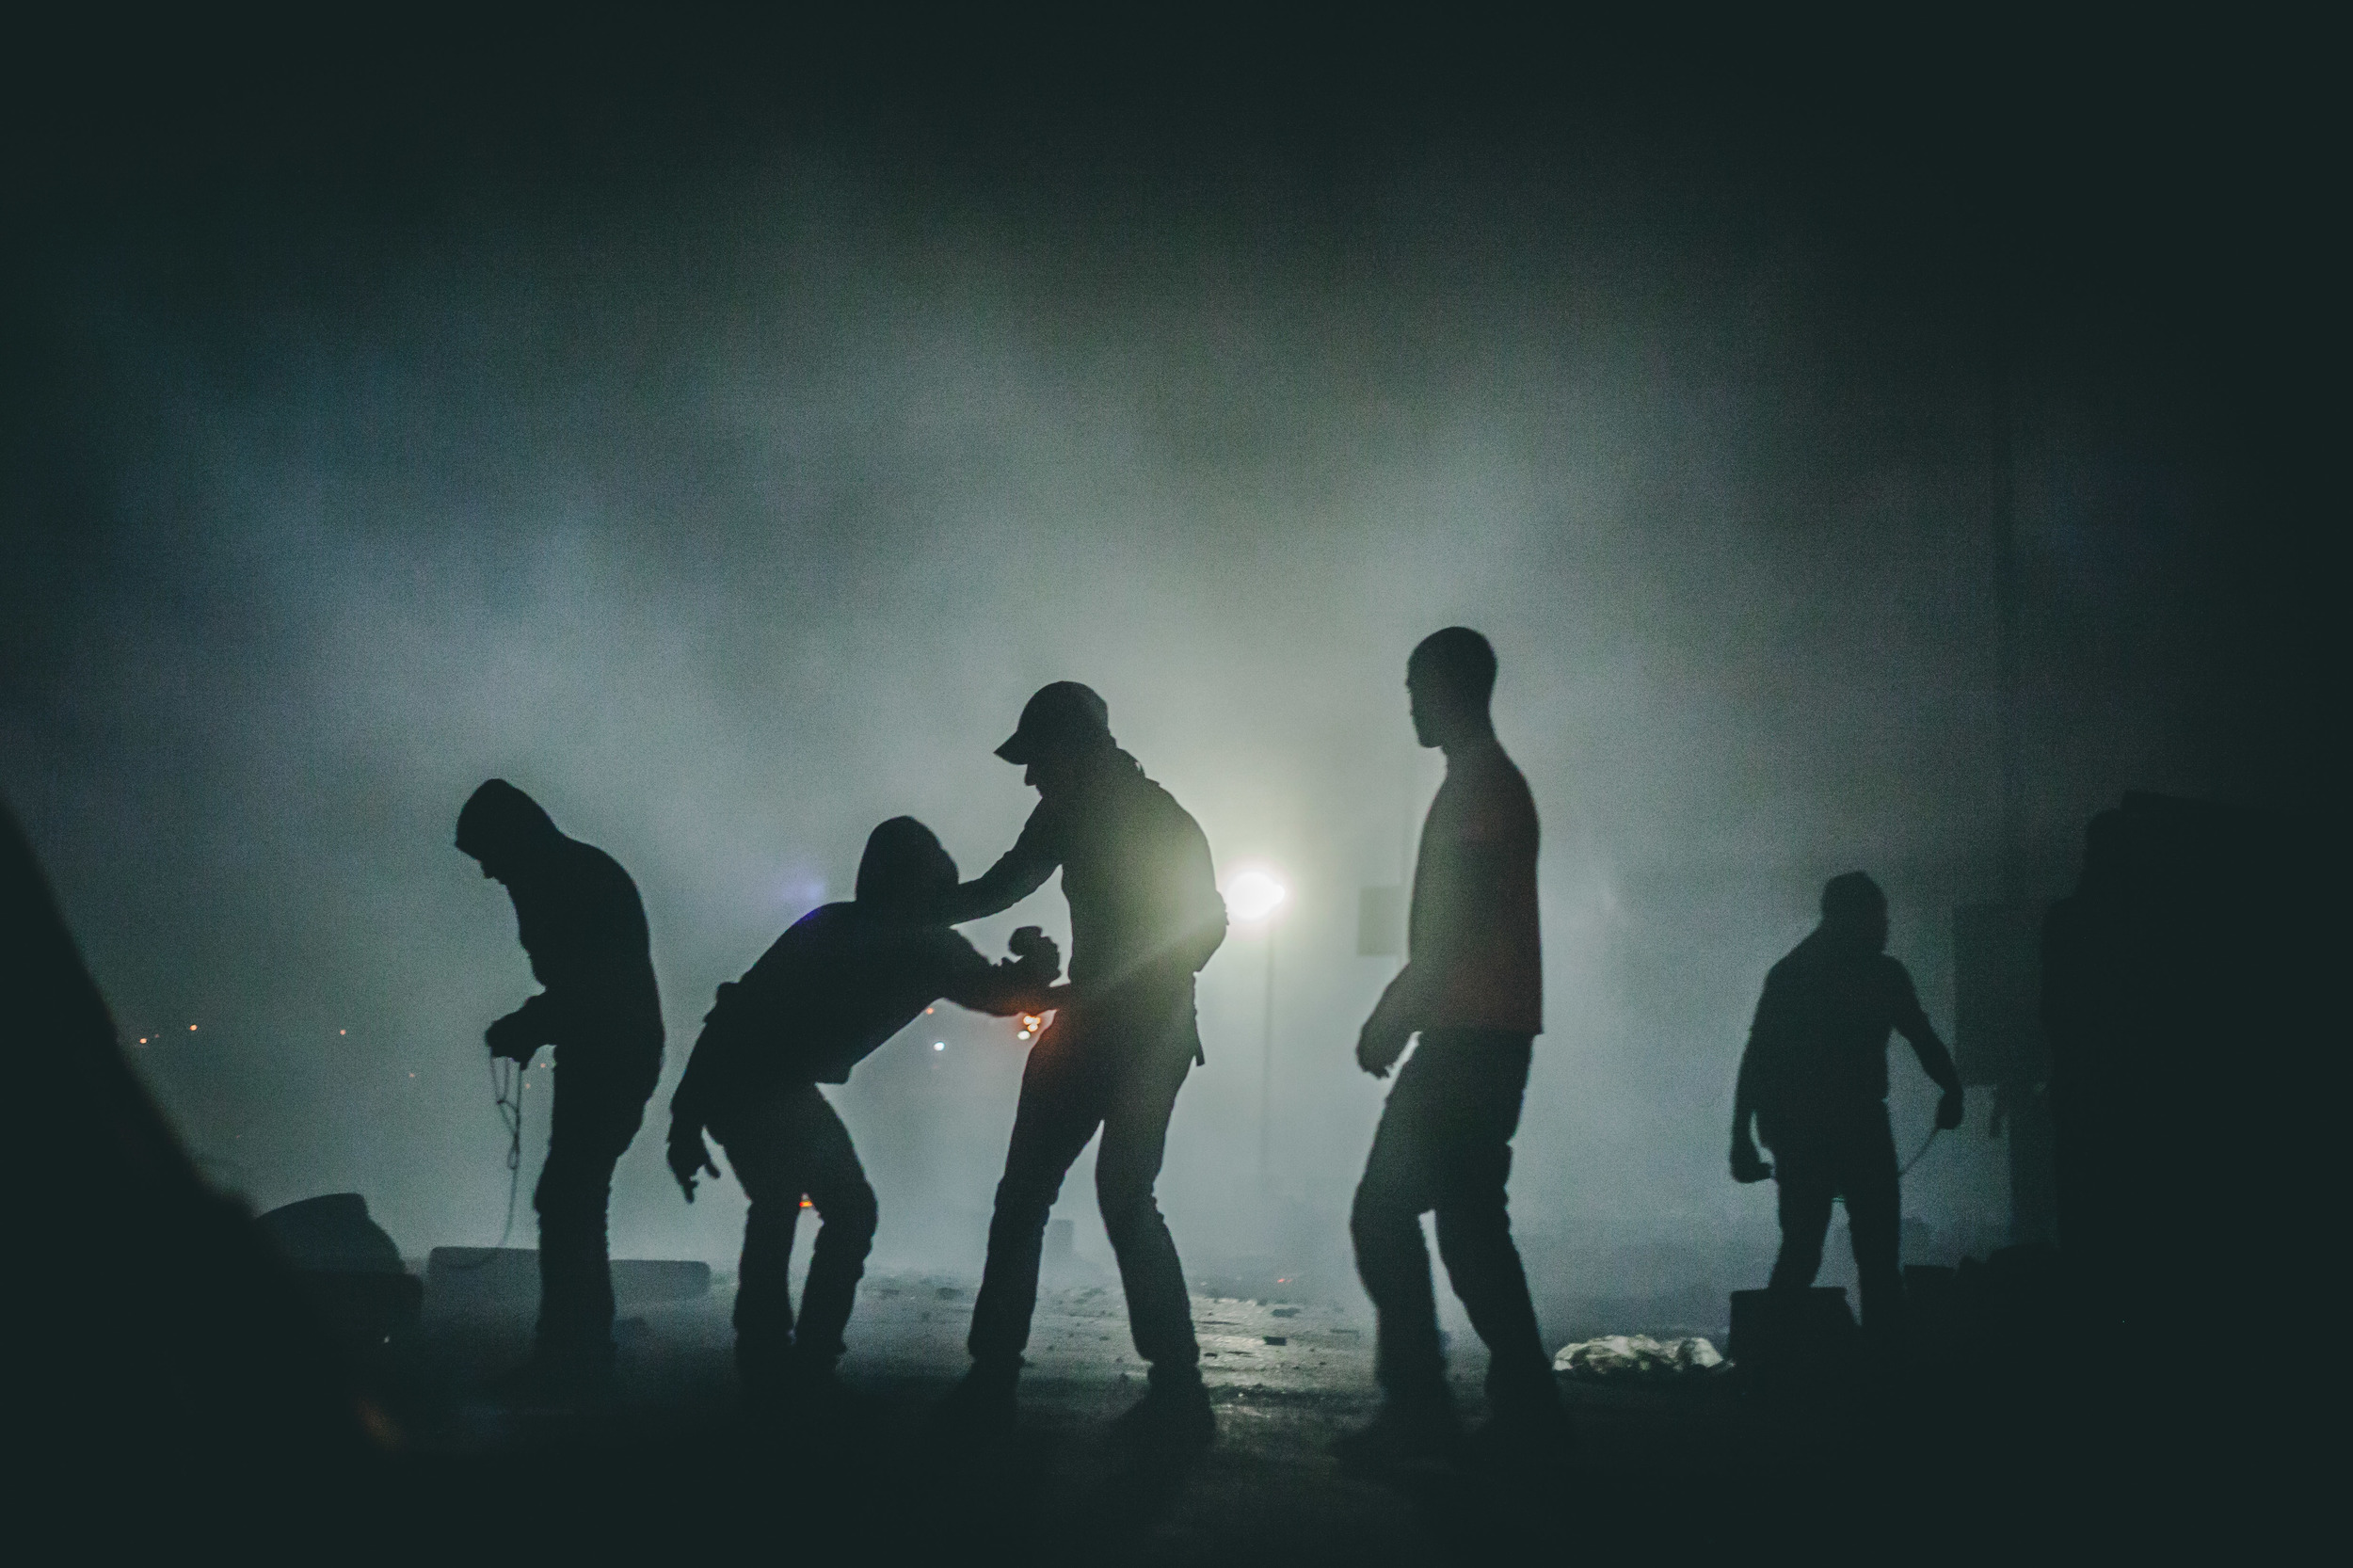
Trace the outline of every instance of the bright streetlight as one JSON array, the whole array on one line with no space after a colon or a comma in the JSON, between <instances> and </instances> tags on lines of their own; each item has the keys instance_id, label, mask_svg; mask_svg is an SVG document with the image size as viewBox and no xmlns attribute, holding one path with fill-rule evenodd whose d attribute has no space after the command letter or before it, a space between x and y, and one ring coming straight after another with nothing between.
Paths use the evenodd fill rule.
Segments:
<instances>
[{"instance_id":1,"label":"bright streetlight","mask_svg":"<svg viewBox=\"0 0 2353 1568\"><path fill-rule=\"evenodd\" d=\"M1237 921L1253 924L1270 918L1288 899L1288 888L1279 879L1264 869L1253 868L1241 872L1231 880L1225 897L1229 912Z\"/></svg>"}]
</instances>

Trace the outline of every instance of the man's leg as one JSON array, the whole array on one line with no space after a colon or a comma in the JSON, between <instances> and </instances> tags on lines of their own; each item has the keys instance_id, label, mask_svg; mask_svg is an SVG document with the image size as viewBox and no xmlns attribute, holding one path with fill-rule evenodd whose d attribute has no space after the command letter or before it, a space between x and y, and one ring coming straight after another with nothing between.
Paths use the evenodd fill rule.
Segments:
<instances>
[{"instance_id":1,"label":"man's leg","mask_svg":"<svg viewBox=\"0 0 2353 1568\"><path fill-rule=\"evenodd\" d=\"M568 1060L557 1078L548 1154L533 1199L540 1220L541 1307L536 1347L541 1358L573 1364L593 1374L611 1367L614 1307L607 1248L607 1211L613 1171L637 1131L655 1075Z\"/></svg>"},{"instance_id":2,"label":"man's leg","mask_svg":"<svg viewBox=\"0 0 2353 1568\"><path fill-rule=\"evenodd\" d=\"M1900 1344L1905 1323L1905 1300L1899 1256L1900 1218L1899 1179L1891 1131L1883 1107L1870 1122L1853 1134L1840 1153L1839 1181L1846 1197L1850 1243L1857 1267L1863 1325L1870 1338L1891 1348Z\"/></svg>"},{"instance_id":3,"label":"man's leg","mask_svg":"<svg viewBox=\"0 0 2353 1568\"><path fill-rule=\"evenodd\" d=\"M827 1369L843 1351L843 1335L877 1223L877 1203L844 1125L819 1090L811 1086L796 1096L792 1119L796 1142L803 1151L808 1195L821 1221L804 1289L796 1351L808 1370Z\"/></svg>"},{"instance_id":4,"label":"man's leg","mask_svg":"<svg viewBox=\"0 0 2353 1568\"><path fill-rule=\"evenodd\" d=\"M1429 1156L1434 1087L1425 1048L1418 1048L1400 1074L1385 1106L1352 1209L1351 1228L1360 1277L1377 1310L1376 1376L1392 1404L1442 1404L1446 1395L1431 1272L1418 1217L1436 1203L1436 1185Z\"/></svg>"},{"instance_id":5,"label":"man's leg","mask_svg":"<svg viewBox=\"0 0 2353 1568\"><path fill-rule=\"evenodd\" d=\"M1110 1096L1096 1164L1097 1203L1120 1271L1135 1347L1157 1379L1169 1372L1190 1376L1200 1359L1181 1263L1153 1191L1164 1159L1167 1128L1176 1097L1193 1063L1189 1037L1175 1050L1168 1042L1097 1042L1127 1048L1139 1045L1141 1061L1123 1075Z\"/></svg>"},{"instance_id":6,"label":"man's leg","mask_svg":"<svg viewBox=\"0 0 2353 1568\"><path fill-rule=\"evenodd\" d=\"M1513 1157L1510 1143L1519 1120L1531 1054L1531 1037L1480 1032L1424 1038L1421 1049L1432 1052L1444 1075L1443 1117L1432 1154L1436 1167L1436 1219L1439 1248L1453 1288L1491 1354L1486 1386L1498 1416L1557 1418L1560 1400L1536 1320L1523 1265L1511 1233L1506 1189Z\"/></svg>"},{"instance_id":7,"label":"man's leg","mask_svg":"<svg viewBox=\"0 0 2353 1568\"><path fill-rule=\"evenodd\" d=\"M997 1191L982 1283L967 1344L974 1360L1009 1380L1026 1345L1036 1298L1045 1228L1064 1175L1102 1120L1102 1075L1079 1059L1075 1040L1058 1025L1033 1046L1027 1063L1004 1170Z\"/></svg>"},{"instance_id":8,"label":"man's leg","mask_svg":"<svg viewBox=\"0 0 2353 1568\"><path fill-rule=\"evenodd\" d=\"M749 1201L733 1316L738 1372L747 1386L766 1386L780 1375L793 1343L794 1317L790 1288L789 1267L805 1182L787 1107L768 1100L712 1129Z\"/></svg>"},{"instance_id":9,"label":"man's leg","mask_svg":"<svg viewBox=\"0 0 2353 1568\"><path fill-rule=\"evenodd\" d=\"M1835 1176L1814 1155L1775 1147L1774 1169L1782 1242L1768 1286L1775 1290L1802 1290L1811 1287L1818 1272L1836 1189Z\"/></svg>"}]
</instances>

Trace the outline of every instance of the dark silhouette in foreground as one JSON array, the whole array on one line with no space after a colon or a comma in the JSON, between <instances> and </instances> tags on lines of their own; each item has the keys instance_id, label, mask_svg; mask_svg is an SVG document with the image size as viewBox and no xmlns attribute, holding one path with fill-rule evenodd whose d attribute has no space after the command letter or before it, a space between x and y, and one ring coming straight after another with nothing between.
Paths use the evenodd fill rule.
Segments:
<instances>
[{"instance_id":1,"label":"dark silhouette in foreground","mask_svg":"<svg viewBox=\"0 0 2353 1568\"><path fill-rule=\"evenodd\" d=\"M1057 950L1033 927L1015 933L1016 958L992 966L960 935L925 918L957 883L957 866L923 824L904 816L883 823L871 834L857 874L855 902L826 904L797 920L739 981L722 984L671 1104L667 1162L691 1203L698 1174L719 1175L702 1133L716 1137L750 1200L734 1312L738 1367L747 1396L760 1402L829 1390L877 1218L877 1203L843 1124L816 1085L845 1082L853 1067L939 999L1000 1016L1048 1010L1060 968ZM822 1222L807 1273L797 1331L790 1292L789 1265L803 1195Z\"/></svg>"},{"instance_id":2,"label":"dark silhouette in foreground","mask_svg":"<svg viewBox=\"0 0 2353 1568\"><path fill-rule=\"evenodd\" d=\"M28 1197L12 1208L10 1418L20 1455L11 1466L13 1520L21 1541L48 1538L45 1524L100 1555L145 1532L177 1539L232 1528L244 1547L350 1509L353 1482L396 1435L383 1409L368 1399L270 1241L235 1203L211 1191L126 1060L111 1016L11 815L0 806L0 988L17 1106L29 1109L8 1142L11 1191Z\"/></svg>"},{"instance_id":3,"label":"dark silhouette in foreground","mask_svg":"<svg viewBox=\"0 0 2353 1568\"><path fill-rule=\"evenodd\" d=\"M1071 988L1031 1051L988 1238L986 1261L968 1343L974 1366L941 1413L944 1429L971 1435L1004 1430L1014 1419L1016 1386L1036 1299L1045 1226L1066 1171L1099 1128L1096 1188L1103 1221L1120 1269L1136 1352L1150 1365L1150 1390L1124 1429L1150 1444L1200 1445L1214 1435L1181 1264L1154 1194L1176 1095L1201 1054L1194 1008L1194 976L1223 942L1226 923L1207 840L1194 820L1112 740L1103 699L1077 682L1055 682L1034 694L998 756L1020 766L1042 798L1015 844L988 872L942 901L945 918L964 921L1010 908L1060 867L1072 924Z\"/></svg>"},{"instance_id":4,"label":"dark silhouette in foreground","mask_svg":"<svg viewBox=\"0 0 2353 1568\"><path fill-rule=\"evenodd\" d=\"M2261 1278L2266 1321L2329 1323L2341 1309L2329 1270L2303 1262L2337 1222L2317 1212L2318 1196L2339 1188L2341 1099L2329 1077L2341 1037L2342 834L2240 805L2134 792L2089 822L2079 885L2049 908L2041 946L2041 1018L2046 1028L2057 1147L2057 1236L2085 1332L2122 1347L2102 1395L2174 1426L2172 1382L2132 1375L2249 1312L2249 1278ZM2258 1443L2303 1431L2308 1384L2250 1357L2212 1382L2217 1423ZM2194 1266L2168 1267L2189 1237L2209 1247Z\"/></svg>"},{"instance_id":5,"label":"dark silhouette in foreground","mask_svg":"<svg viewBox=\"0 0 2353 1568\"><path fill-rule=\"evenodd\" d=\"M520 937L544 990L485 1030L491 1053L526 1064L542 1047L554 1046L557 1073L548 1150L534 1199L540 1224L541 1306L532 1363L518 1376L517 1392L559 1394L596 1387L611 1375L614 1311L607 1246L607 1210L614 1170L635 1135L661 1071L664 1032L645 913L634 883L610 855L562 835L536 801L501 778L477 788L459 815L456 847L480 861L484 875L505 884L516 909Z\"/></svg>"},{"instance_id":6,"label":"dark silhouette in foreground","mask_svg":"<svg viewBox=\"0 0 2353 1568\"><path fill-rule=\"evenodd\" d=\"M1888 1118L1886 1049L1892 1031L1903 1033L1928 1075L1945 1090L1936 1119L1939 1128L1959 1128L1964 1110L1962 1086L1951 1056L1929 1022L1905 967L1884 952L1888 932L1886 896L1869 876L1854 871L1831 879L1821 894L1821 924L1769 970L1739 1066L1731 1147L1733 1177L1743 1182L1777 1179L1782 1246L1769 1283L1772 1291L1803 1292L1817 1275L1833 1202L1844 1196L1859 1280L1865 1333L1883 1345L1899 1344L1904 1323L1904 1288L1898 1254L1900 1209L1897 1162ZM1751 1120L1776 1160L1769 1168L1751 1137Z\"/></svg>"},{"instance_id":7,"label":"dark silhouette in foreground","mask_svg":"<svg viewBox=\"0 0 2353 1568\"><path fill-rule=\"evenodd\" d=\"M1542 1007L1536 869L1540 827L1528 784L1497 740L1488 708L1497 667L1491 647L1476 631L1449 627L1419 643L1408 663L1407 690L1417 742L1446 753L1448 775L1430 808L1420 841L1409 915L1408 960L1361 1030L1356 1059L1367 1073L1385 1078L1416 1034L1420 1042L1391 1089L1353 1204L1351 1224L1360 1274L1379 1314L1377 1373L1385 1400L1374 1424L1344 1442L1343 1454L1366 1464L1445 1454L1457 1432L1445 1377L1431 1271L1418 1216L1434 1208L1440 1250L1454 1288L1489 1350L1490 1420L1478 1440L1494 1459L1520 1458L1567 1447L1570 1435L1510 1227L1506 1184Z\"/></svg>"}]
</instances>

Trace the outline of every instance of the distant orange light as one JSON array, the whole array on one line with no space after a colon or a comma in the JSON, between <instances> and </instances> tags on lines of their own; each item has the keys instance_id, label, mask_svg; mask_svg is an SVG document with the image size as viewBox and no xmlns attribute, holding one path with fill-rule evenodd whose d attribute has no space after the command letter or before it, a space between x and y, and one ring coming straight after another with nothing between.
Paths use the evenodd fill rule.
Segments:
<instances>
[{"instance_id":1,"label":"distant orange light","mask_svg":"<svg viewBox=\"0 0 2353 1568\"><path fill-rule=\"evenodd\" d=\"M803 1196L800 1201L800 1207L804 1208L813 1208L813 1203L808 1197Z\"/></svg>"}]
</instances>

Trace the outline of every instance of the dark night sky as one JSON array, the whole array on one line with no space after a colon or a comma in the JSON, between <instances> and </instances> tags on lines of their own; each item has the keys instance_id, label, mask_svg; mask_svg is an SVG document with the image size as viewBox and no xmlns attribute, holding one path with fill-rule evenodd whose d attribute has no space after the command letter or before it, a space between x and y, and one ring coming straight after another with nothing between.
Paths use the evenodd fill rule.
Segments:
<instances>
[{"instance_id":1,"label":"dark night sky","mask_svg":"<svg viewBox=\"0 0 2353 1568\"><path fill-rule=\"evenodd\" d=\"M2317 463L2319 111L2292 40L1975 26L1865 37L1826 28L1651 39L1187 23L1157 39L951 31L904 18L856 36L600 19L539 31L386 14L374 37L235 25L159 37L121 22L28 41L10 72L0 777L143 1062L201 1157L259 1205L359 1186L408 1252L494 1232L504 1192L476 1036L527 983L503 896L447 846L466 790L504 773L632 869L652 914L677 1071L708 996L814 898L842 894L868 825L912 809L974 871L1011 839L1030 797L988 754L1034 684L1073 676L1105 692L1122 740L1203 819L1224 871L1270 863L1299 891L1279 936L1275 1202L1257 1200L1255 1094L1263 937L1240 934L1203 980L1211 1064L1179 1109L1165 1195L1181 1243L1305 1256L1331 1247L1379 1097L1345 1050L1385 967L1353 954L1356 888L1389 880L1436 765L1411 750L1399 683L1411 642L1451 619L1487 630L1505 662L1497 719L1543 808L1549 1008L1514 1192L1537 1261L1659 1252L1688 1277L1737 1270L1770 1239L1769 1201L1721 1177L1733 1061L1762 969L1801 932L1822 876L1863 864L1896 896L1896 946L1948 1024L1953 904L2067 885L2083 821L2129 787L2310 808L2317 782ZM885 1257L973 1260L1018 1061L998 1026L957 1018L875 1059L842 1098L883 1192ZM677 1205L648 1136L616 1193L623 1249L725 1256L737 1208ZM2001 1161L1976 1120L1907 1198L1956 1245L2001 1223ZM2019 831L2004 854L1997 543L2009 504L2017 540ZM1928 1095L1899 1060L1898 1142L1926 1128ZM1050 890L1018 918L1063 923Z\"/></svg>"}]
</instances>

